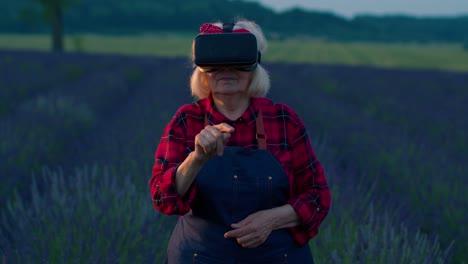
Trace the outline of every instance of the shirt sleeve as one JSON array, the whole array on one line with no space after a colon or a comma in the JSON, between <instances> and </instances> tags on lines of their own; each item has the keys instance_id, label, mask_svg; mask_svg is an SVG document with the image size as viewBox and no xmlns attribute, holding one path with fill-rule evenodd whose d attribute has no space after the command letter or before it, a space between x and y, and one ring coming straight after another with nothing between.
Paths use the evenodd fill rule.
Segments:
<instances>
[{"instance_id":1,"label":"shirt sleeve","mask_svg":"<svg viewBox=\"0 0 468 264\"><path fill-rule=\"evenodd\" d=\"M196 192L195 184L193 183L185 195L181 197L176 190L175 183L176 172L179 165L184 161L187 156L186 151L186 117L184 112L179 109L175 115L165 128L155 153L155 160L152 172L152 176L149 183L154 208L164 214L171 215L176 214L183 215L189 211Z\"/></svg>"},{"instance_id":2,"label":"shirt sleeve","mask_svg":"<svg viewBox=\"0 0 468 264\"><path fill-rule=\"evenodd\" d=\"M328 214L331 202L331 196L323 169L314 152L306 129L302 120L290 109L290 116L294 124L290 127L291 131L290 135L293 135L291 144L293 175L292 185L291 187L292 195L288 202L294 209L300 218L301 224L290 229L296 242L301 246L307 244L309 240L317 234L321 224Z\"/></svg>"}]
</instances>

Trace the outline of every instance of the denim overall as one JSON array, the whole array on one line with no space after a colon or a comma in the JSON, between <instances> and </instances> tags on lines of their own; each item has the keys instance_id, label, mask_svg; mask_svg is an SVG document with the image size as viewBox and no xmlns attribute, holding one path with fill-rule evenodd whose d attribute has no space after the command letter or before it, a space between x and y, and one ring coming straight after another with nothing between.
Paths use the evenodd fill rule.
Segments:
<instances>
[{"instance_id":1,"label":"denim overall","mask_svg":"<svg viewBox=\"0 0 468 264\"><path fill-rule=\"evenodd\" d=\"M244 248L238 244L235 238L225 239L224 233L231 230L230 224L239 222L254 212L284 205L289 197L289 182L286 173L276 158L266 149L265 136L263 130L263 120L260 112L257 118L257 135L259 149L251 149L239 147L225 147L223 156L217 156L207 162L196 177L197 195L193 202L191 211L180 218L173 232L168 245L168 263L175 264L201 263L206 264L223 263L266 263L270 264L279 263L314 263L308 245L299 248L286 228L273 231L265 242L256 248Z\"/></svg>"}]
</instances>

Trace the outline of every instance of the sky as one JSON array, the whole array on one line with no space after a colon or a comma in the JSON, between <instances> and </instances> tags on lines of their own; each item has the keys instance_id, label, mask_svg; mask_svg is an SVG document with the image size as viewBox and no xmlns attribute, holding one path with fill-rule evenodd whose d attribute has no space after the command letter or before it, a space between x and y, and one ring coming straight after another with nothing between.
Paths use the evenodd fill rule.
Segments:
<instances>
[{"instance_id":1,"label":"sky","mask_svg":"<svg viewBox=\"0 0 468 264\"><path fill-rule=\"evenodd\" d=\"M377 15L390 14L403 14L417 16L443 16L468 15L468 0L251 0L259 2L275 10L280 11L296 6L311 10L330 11L336 14L350 18L358 14L373 14Z\"/></svg>"}]
</instances>

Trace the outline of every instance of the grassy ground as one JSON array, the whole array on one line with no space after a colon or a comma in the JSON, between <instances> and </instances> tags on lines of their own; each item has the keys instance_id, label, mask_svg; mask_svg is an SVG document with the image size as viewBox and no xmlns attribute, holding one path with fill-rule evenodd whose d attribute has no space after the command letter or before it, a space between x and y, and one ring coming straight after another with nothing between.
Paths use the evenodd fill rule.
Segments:
<instances>
[{"instance_id":1,"label":"grassy ground","mask_svg":"<svg viewBox=\"0 0 468 264\"><path fill-rule=\"evenodd\" d=\"M368 65L393 68L416 68L461 71L468 71L468 51L463 49L462 45L450 44L415 44L343 43L329 42L310 39L295 39L270 41L269 50L264 57L264 62L295 62L356 65ZM77 35L67 36L65 42L66 50L93 53L116 53L134 55L180 56L189 58L191 45L191 41L194 36L190 34L168 34L155 34L127 36ZM0 48L7 49L27 49L48 50L50 46L49 35L0 35Z\"/></svg>"}]
</instances>

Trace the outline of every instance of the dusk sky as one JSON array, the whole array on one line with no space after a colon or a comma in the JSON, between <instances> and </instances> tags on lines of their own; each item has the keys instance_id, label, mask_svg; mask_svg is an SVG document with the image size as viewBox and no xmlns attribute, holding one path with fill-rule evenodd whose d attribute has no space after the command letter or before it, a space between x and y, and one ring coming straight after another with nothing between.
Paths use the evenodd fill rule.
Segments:
<instances>
[{"instance_id":1,"label":"dusk sky","mask_svg":"<svg viewBox=\"0 0 468 264\"><path fill-rule=\"evenodd\" d=\"M267 6L279 11L295 6L299 6L307 9L325 11L330 11L342 16L351 17L357 14L375 14L379 15L384 14L403 14L421 16L439 16L468 15L468 0L250 0L260 2Z\"/></svg>"}]
</instances>

